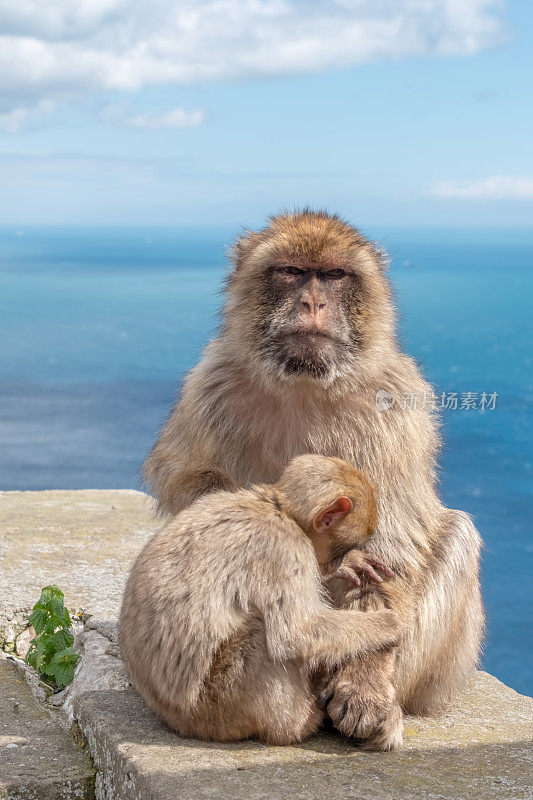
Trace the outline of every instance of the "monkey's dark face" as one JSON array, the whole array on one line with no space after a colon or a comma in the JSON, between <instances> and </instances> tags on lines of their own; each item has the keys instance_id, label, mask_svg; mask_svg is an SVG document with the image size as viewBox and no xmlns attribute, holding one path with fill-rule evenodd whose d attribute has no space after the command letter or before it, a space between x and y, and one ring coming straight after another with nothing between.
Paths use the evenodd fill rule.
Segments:
<instances>
[{"instance_id":1,"label":"monkey's dark face","mask_svg":"<svg viewBox=\"0 0 533 800\"><path fill-rule=\"evenodd\" d=\"M380 253L355 228L334 215L307 210L272 218L269 226L259 233L249 232L238 239L234 249L235 270L228 278L228 303L226 307L225 328L235 334L234 340L245 358L252 354L254 367L259 367L261 377L273 373L280 381L293 382L307 378L329 387L337 378L350 380L358 373L363 357L373 358L374 353L387 346L393 333L394 315Z\"/></svg>"},{"instance_id":2,"label":"monkey's dark face","mask_svg":"<svg viewBox=\"0 0 533 800\"><path fill-rule=\"evenodd\" d=\"M355 357L359 342L359 335L355 321L362 298L362 288L358 275L348 262L337 259L320 259L308 262L302 257L280 259L268 265L263 276L261 301L262 311L258 333L261 352L277 366L277 371L285 376L306 374L317 379L326 379L339 371L341 366Z\"/></svg>"}]
</instances>

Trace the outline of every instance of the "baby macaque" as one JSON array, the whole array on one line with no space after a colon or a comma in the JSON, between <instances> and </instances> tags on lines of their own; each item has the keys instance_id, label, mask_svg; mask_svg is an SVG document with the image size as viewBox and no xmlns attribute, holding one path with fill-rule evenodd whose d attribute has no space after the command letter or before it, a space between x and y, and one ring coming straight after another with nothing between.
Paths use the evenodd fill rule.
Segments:
<instances>
[{"instance_id":1,"label":"baby macaque","mask_svg":"<svg viewBox=\"0 0 533 800\"><path fill-rule=\"evenodd\" d=\"M350 657L391 647L399 642L399 617L389 609L372 612L333 609L327 602L321 577L345 578L358 586L362 577L379 582L393 573L375 557L353 549L364 544L376 526L376 507L373 488L365 476L340 459L307 454L292 459L277 483L234 491L220 491L201 497L177 515L149 541L136 560L127 583L120 618L120 646L131 680L148 705L173 729L183 736L223 742L251 738L275 744L288 744L302 740L316 730L324 717L312 690L311 673L321 668L334 668Z\"/></svg>"}]
</instances>

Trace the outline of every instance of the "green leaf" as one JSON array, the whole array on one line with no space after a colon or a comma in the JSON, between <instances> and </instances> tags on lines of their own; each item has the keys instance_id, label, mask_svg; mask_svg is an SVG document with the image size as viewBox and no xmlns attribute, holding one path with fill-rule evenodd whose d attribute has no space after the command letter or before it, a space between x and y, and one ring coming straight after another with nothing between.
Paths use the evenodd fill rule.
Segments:
<instances>
[{"instance_id":1,"label":"green leaf","mask_svg":"<svg viewBox=\"0 0 533 800\"><path fill-rule=\"evenodd\" d=\"M63 600L64 596L62 591L57 585L53 584L47 586L42 589L42 593L46 593L50 596L58 596Z\"/></svg>"},{"instance_id":2,"label":"green leaf","mask_svg":"<svg viewBox=\"0 0 533 800\"><path fill-rule=\"evenodd\" d=\"M72 646L74 642L74 636L67 630L61 629L47 637L53 650L54 654Z\"/></svg>"},{"instance_id":3,"label":"green leaf","mask_svg":"<svg viewBox=\"0 0 533 800\"><path fill-rule=\"evenodd\" d=\"M49 676L53 678L58 686L64 686L71 682L74 676L75 667L81 656L75 651L73 647L69 647L55 654L46 671Z\"/></svg>"},{"instance_id":4,"label":"green leaf","mask_svg":"<svg viewBox=\"0 0 533 800\"><path fill-rule=\"evenodd\" d=\"M66 664L70 664L75 665L79 660L81 656L73 647L68 647L63 650L55 654L53 660L54 663L65 665Z\"/></svg>"},{"instance_id":5,"label":"green leaf","mask_svg":"<svg viewBox=\"0 0 533 800\"><path fill-rule=\"evenodd\" d=\"M47 605L51 612L52 616L62 619L64 614L64 609L63 596L53 595L50 599Z\"/></svg>"},{"instance_id":6,"label":"green leaf","mask_svg":"<svg viewBox=\"0 0 533 800\"><path fill-rule=\"evenodd\" d=\"M63 617L58 617L54 615L50 615L48 620L44 629L44 634L52 634L58 629L69 628L69 625L65 626Z\"/></svg>"},{"instance_id":7,"label":"green leaf","mask_svg":"<svg viewBox=\"0 0 533 800\"><path fill-rule=\"evenodd\" d=\"M39 602L44 606L48 605L51 601L59 599L63 603L64 596L62 591L55 585L50 585L43 588L41 592L41 596Z\"/></svg>"},{"instance_id":8,"label":"green leaf","mask_svg":"<svg viewBox=\"0 0 533 800\"><path fill-rule=\"evenodd\" d=\"M33 610L28 619L28 624L34 628L37 634L42 633L45 628L48 621L49 617L48 613L38 604L36 604L33 609Z\"/></svg>"},{"instance_id":9,"label":"green leaf","mask_svg":"<svg viewBox=\"0 0 533 800\"><path fill-rule=\"evenodd\" d=\"M72 682L74 675L74 671L75 671L73 666L56 666L53 676L52 676L54 680L58 687L62 688Z\"/></svg>"},{"instance_id":10,"label":"green leaf","mask_svg":"<svg viewBox=\"0 0 533 800\"><path fill-rule=\"evenodd\" d=\"M45 638L41 636L42 637L32 640L32 645L27 655L26 660L31 666L39 672L43 671L47 662L52 658L53 654Z\"/></svg>"},{"instance_id":11,"label":"green leaf","mask_svg":"<svg viewBox=\"0 0 533 800\"><path fill-rule=\"evenodd\" d=\"M35 669L37 669L37 657L36 646L34 642L38 641L34 639L26 655L25 659L26 663L27 663Z\"/></svg>"},{"instance_id":12,"label":"green leaf","mask_svg":"<svg viewBox=\"0 0 533 800\"><path fill-rule=\"evenodd\" d=\"M37 635L30 643L30 648L26 657L26 662L39 672L40 676L45 675L52 679L58 686L64 686L72 680L76 664L81 656L73 649L74 637L70 631L72 622L68 610L64 605L64 597L62 591L55 585L50 585L42 589L40 598L34 607L28 621L35 629Z\"/></svg>"},{"instance_id":13,"label":"green leaf","mask_svg":"<svg viewBox=\"0 0 533 800\"><path fill-rule=\"evenodd\" d=\"M44 663L39 671L41 675L46 676L55 680L55 677L57 666L50 662L48 663Z\"/></svg>"}]
</instances>

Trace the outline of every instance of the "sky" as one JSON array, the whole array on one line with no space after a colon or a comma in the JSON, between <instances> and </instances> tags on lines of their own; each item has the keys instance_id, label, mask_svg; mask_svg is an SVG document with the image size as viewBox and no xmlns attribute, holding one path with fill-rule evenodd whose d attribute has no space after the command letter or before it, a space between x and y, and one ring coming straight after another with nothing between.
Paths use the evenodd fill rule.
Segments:
<instances>
[{"instance_id":1,"label":"sky","mask_svg":"<svg viewBox=\"0 0 533 800\"><path fill-rule=\"evenodd\" d=\"M529 227L533 225L532 129L533 125L533 2L521 0L173 0L0 0L0 225L46 225L259 225L270 212L307 205L339 212L362 226Z\"/></svg>"}]
</instances>

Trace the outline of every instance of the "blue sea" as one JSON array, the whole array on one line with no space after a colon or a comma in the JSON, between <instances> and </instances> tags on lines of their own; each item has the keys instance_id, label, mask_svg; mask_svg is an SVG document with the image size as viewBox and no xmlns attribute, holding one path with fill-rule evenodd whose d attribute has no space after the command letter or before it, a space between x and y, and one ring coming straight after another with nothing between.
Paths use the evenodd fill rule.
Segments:
<instances>
[{"instance_id":1,"label":"blue sea","mask_svg":"<svg viewBox=\"0 0 533 800\"><path fill-rule=\"evenodd\" d=\"M235 231L227 230L173 230L147 227L132 229L0 229L0 489L141 488L139 468L174 400L183 374L195 364L205 343L216 329L221 301L220 287L227 265L224 252ZM438 393L475 393L474 407L450 409L443 413L444 447L440 462L441 493L447 505L470 512L484 537L483 582L489 627L483 663L485 668L519 691L533 694L531 581L533 554L531 531L533 483L532 455L533 412L532 347L533 231L367 230L392 256L390 274L399 311L401 344L416 359ZM481 393L497 394L494 408L479 410Z\"/></svg>"}]
</instances>

